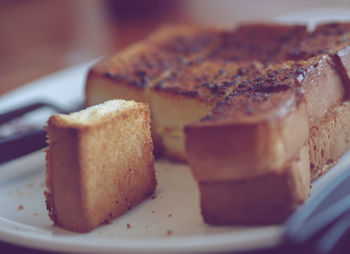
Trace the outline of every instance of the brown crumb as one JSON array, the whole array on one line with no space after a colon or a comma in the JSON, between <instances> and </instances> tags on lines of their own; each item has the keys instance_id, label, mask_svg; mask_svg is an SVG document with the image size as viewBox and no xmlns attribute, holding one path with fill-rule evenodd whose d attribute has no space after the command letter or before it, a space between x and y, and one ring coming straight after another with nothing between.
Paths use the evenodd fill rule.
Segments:
<instances>
[{"instance_id":1,"label":"brown crumb","mask_svg":"<svg viewBox=\"0 0 350 254\"><path fill-rule=\"evenodd\" d=\"M20 205L18 208L18 210L23 210L24 209L23 205Z\"/></svg>"},{"instance_id":2,"label":"brown crumb","mask_svg":"<svg viewBox=\"0 0 350 254\"><path fill-rule=\"evenodd\" d=\"M153 200L157 198L157 195L153 195L151 198L151 200Z\"/></svg>"},{"instance_id":3,"label":"brown crumb","mask_svg":"<svg viewBox=\"0 0 350 254\"><path fill-rule=\"evenodd\" d=\"M31 188L35 185L32 183L28 184L26 186L27 188Z\"/></svg>"},{"instance_id":4,"label":"brown crumb","mask_svg":"<svg viewBox=\"0 0 350 254\"><path fill-rule=\"evenodd\" d=\"M38 213L35 213L32 215L37 216L38 216Z\"/></svg>"},{"instance_id":5,"label":"brown crumb","mask_svg":"<svg viewBox=\"0 0 350 254\"><path fill-rule=\"evenodd\" d=\"M147 225L144 227L147 229L150 227Z\"/></svg>"},{"instance_id":6,"label":"brown crumb","mask_svg":"<svg viewBox=\"0 0 350 254\"><path fill-rule=\"evenodd\" d=\"M168 214L168 218L171 218L173 216L170 212L170 214Z\"/></svg>"},{"instance_id":7,"label":"brown crumb","mask_svg":"<svg viewBox=\"0 0 350 254\"><path fill-rule=\"evenodd\" d=\"M167 236L171 236L173 233L173 231L171 230L167 230Z\"/></svg>"},{"instance_id":8,"label":"brown crumb","mask_svg":"<svg viewBox=\"0 0 350 254\"><path fill-rule=\"evenodd\" d=\"M153 210L152 209L152 213L155 213L157 211Z\"/></svg>"},{"instance_id":9,"label":"brown crumb","mask_svg":"<svg viewBox=\"0 0 350 254\"><path fill-rule=\"evenodd\" d=\"M23 196L23 194L20 190L16 189L16 194L20 196Z\"/></svg>"},{"instance_id":10,"label":"brown crumb","mask_svg":"<svg viewBox=\"0 0 350 254\"><path fill-rule=\"evenodd\" d=\"M131 227L132 226L128 223L126 226L129 230Z\"/></svg>"}]
</instances>

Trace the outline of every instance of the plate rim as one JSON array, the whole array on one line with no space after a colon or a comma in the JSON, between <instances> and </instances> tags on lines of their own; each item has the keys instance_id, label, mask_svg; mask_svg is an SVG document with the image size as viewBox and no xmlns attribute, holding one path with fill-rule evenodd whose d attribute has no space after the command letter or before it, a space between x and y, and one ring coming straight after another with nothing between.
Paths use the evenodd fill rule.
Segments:
<instances>
[{"instance_id":1,"label":"plate rim","mask_svg":"<svg viewBox=\"0 0 350 254\"><path fill-rule=\"evenodd\" d=\"M32 233L28 234L28 230L38 228L15 222L0 216L0 239L9 243L17 245L36 249L66 252L74 252L78 253L82 252L117 253L144 253L145 249L154 253L209 253L216 252L253 250L273 247L282 241L283 226L275 227L264 227L245 232L234 232L218 233L214 235L188 236L173 236L168 238L164 237L143 238L127 239L129 238L109 239L101 239L97 238L92 242L90 237L81 236L85 234L78 234L79 238L65 235L53 235L44 230L42 233ZM13 225L13 228L8 227Z\"/></svg>"}]
</instances>

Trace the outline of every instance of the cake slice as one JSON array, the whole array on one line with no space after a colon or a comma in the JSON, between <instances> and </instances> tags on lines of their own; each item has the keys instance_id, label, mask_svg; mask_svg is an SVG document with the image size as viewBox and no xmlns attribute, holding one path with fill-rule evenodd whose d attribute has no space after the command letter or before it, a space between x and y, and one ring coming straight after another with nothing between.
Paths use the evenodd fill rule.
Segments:
<instances>
[{"instance_id":1,"label":"cake slice","mask_svg":"<svg viewBox=\"0 0 350 254\"><path fill-rule=\"evenodd\" d=\"M45 194L50 217L55 224L69 230L79 232L88 232L103 223L121 215L145 199L154 192L156 185L153 156L152 152L153 148L150 131L150 113L148 108L145 104L132 101L116 100L111 100L106 102L69 115L57 114L50 117L47 128L47 134L49 146L46 153L47 165L46 182L48 190Z\"/></svg>"}]
</instances>

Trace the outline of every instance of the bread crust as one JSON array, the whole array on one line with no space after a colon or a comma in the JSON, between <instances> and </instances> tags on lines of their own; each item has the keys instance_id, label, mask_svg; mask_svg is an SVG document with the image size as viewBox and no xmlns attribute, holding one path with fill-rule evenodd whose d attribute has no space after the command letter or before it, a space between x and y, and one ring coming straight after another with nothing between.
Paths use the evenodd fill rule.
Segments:
<instances>
[{"instance_id":1,"label":"bread crust","mask_svg":"<svg viewBox=\"0 0 350 254\"><path fill-rule=\"evenodd\" d=\"M313 181L322 175L339 160L344 153L350 149L350 107L349 100L343 103L333 111L328 113L319 124L311 128L308 143L310 154L310 165L312 180Z\"/></svg>"},{"instance_id":2,"label":"bread crust","mask_svg":"<svg viewBox=\"0 0 350 254\"><path fill-rule=\"evenodd\" d=\"M46 154L47 162L47 176L46 181L48 190L46 196L50 216L54 224L75 232L87 232L102 224L119 216L144 200L154 192L156 185L153 157L152 153L153 147L150 132L150 114L147 105L134 103L133 105L123 110L109 113L102 119L96 120L91 120L87 123L68 121L59 115L53 115L48 122L48 137L49 147Z\"/></svg>"},{"instance_id":3,"label":"bread crust","mask_svg":"<svg viewBox=\"0 0 350 254\"><path fill-rule=\"evenodd\" d=\"M283 170L279 171L270 171L252 178L244 179L246 178L223 181L219 181L205 182L199 181L199 187L201 194L201 209L203 218L206 223L219 225L223 224L252 225L278 224L283 222L309 195L310 172L303 169L309 165L309 157L308 149L305 145L300 151L298 156L283 166Z\"/></svg>"},{"instance_id":4,"label":"bread crust","mask_svg":"<svg viewBox=\"0 0 350 254\"><path fill-rule=\"evenodd\" d=\"M252 122L247 121L243 122L234 122L238 119L231 118L220 121L207 122L202 124L199 123L190 125L185 128L188 162L196 179L200 181L226 181L256 177L270 172L282 170L285 163L293 158L304 145L309 133L309 121L305 113L305 104L300 104L297 110L291 110L284 115L279 117L277 116Z\"/></svg>"}]
</instances>

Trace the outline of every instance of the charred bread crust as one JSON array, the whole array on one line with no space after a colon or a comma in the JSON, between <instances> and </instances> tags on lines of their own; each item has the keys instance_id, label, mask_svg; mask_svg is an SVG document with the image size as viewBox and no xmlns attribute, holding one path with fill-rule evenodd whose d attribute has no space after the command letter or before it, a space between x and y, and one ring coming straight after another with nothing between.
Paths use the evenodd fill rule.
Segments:
<instances>
[{"instance_id":1,"label":"charred bread crust","mask_svg":"<svg viewBox=\"0 0 350 254\"><path fill-rule=\"evenodd\" d=\"M333 56L335 64L336 65L341 76L343 82L345 86L347 100L350 96L350 46L346 46L335 53Z\"/></svg>"},{"instance_id":2,"label":"charred bread crust","mask_svg":"<svg viewBox=\"0 0 350 254\"><path fill-rule=\"evenodd\" d=\"M327 113L327 115L321 120L319 124L314 126L310 129L310 133L308 141L310 156L311 181L313 181L322 175L331 167L335 164L346 151L350 149L350 105L349 101L345 101L333 111Z\"/></svg>"},{"instance_id":3,"label":"charred bread crust","mask_svg":"<svg viewBox=\"0 0 350 254\"><path fill-rule=\"evenodd\" d=\"M220 36L220 45L211 51L208 56L209 59L219 59L227 61L250 61L255 60L264 63L278 62L285 59L286 50L296 45L298 41L306 35L306 26L298 25L291 25L269 24L252 24L242 25L233 31L223 31Z\"/></svg>"}]
</instances>

